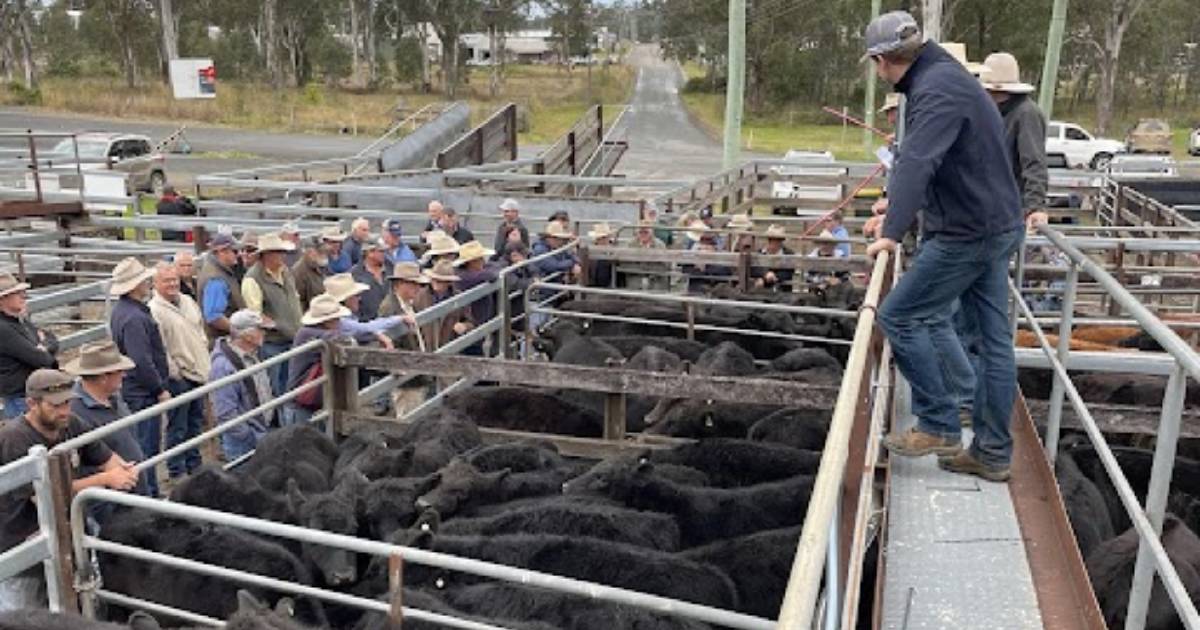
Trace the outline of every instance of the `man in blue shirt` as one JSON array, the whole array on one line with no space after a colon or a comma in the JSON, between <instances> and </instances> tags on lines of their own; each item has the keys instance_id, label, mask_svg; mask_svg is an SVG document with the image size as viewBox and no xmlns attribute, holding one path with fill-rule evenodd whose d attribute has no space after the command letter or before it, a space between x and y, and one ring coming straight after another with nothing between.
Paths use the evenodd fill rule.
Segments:
<instances>
[{"instance_id":1,"label":"man in blue shirt","mask_svg":"<svg viewBox=\"0 0 1200 630\"><path fill-rule=\"evenodd\" d=\"M976 79L936 42L923 42L917 22L906 12L894 11L874 19L866 29L867 53L878 75L906 97L905 135L888 184L889 202L882 224L881 237L869 246L867 255L893 250L923 209L925 241L924 248L879 309L878 323L891 342L898 366L913 387L912 409L919 421L906 433L889 435L884 444L895 456L938 454L941 468L994 481L1008 480L1012 446L1009 423L1016 393L1016 368L1007 306L1009 258L1021 241L1023 223L1017 186L1005 154L1004 128L999 112ZM973 417L975 439L964 451L956 402L947 387L932 340L935 326L950 326L949 318L941 317L957 298L979 324L982 343Z\"/></svg>"},{"instance_id":2,"label":"man in blue shirt","mask_svg":"<svg viewBox=\"0 0 1200 630\"><path fill-rule=\"evenodd\" d=\"M384 224L381 236L387 247L385 252L388 266L392 267L399 262L416 262L418 259L409 246L402 242L403 231L400 219L389 219Z\"/></svg>"},{"instance_id":3,"label":"man in blue shirt","mask_svg":"<svg viewBox=\"0 0 1200 630\"><path fill-rule=\"evenodd\" d=\"M208 335L211 340L229 333L229 315L246 307L240 289L240 281L233 270L238 262L237 244L231 236L220 233L210 241L210 249L197 280L197 290L200 296L200 304Z\"/></svg>"},{"instance_id":4,"label":"man in blue shirt","mask_svg":"<svg viewBox=\"0 0 1200 630\"><path fill-rule=\"evenodd\" d=\"M831 235L839 241L834 248L834 256L839 258L851 256L851 246L849 240L849 234L843 223L843 213L839 210L835 210L828 215L823 222L823 228L829 231Z\"/></svg>"},{"instance_id":5,"label":"man in blue shirt","mask_svg":"<svg viewBox=\"0 0 1200 630\"><path fill-rule=\"evenodd\" d=\"M350 253L344 245L347 240L347 234L343 232L337 226L322 229L321 238L329 258L328 267L331 274L337 274L349 272L353 265Z\"/></svg>"}]
</instances>

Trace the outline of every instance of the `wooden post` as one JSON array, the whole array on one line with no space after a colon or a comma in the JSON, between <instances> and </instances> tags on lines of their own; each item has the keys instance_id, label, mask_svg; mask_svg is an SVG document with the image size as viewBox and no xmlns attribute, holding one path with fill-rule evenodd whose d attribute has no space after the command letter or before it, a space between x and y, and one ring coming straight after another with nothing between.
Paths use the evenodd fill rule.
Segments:
<instances>
[{"instance_id":1,"label":"wooden post","mask_svg":"<svg viewBox=\"0 0 1200 630\"><path fill-rule=\"evenodd\" d=\"M388 560L389 600L390 607L388 615L390 628L398 630L402 627L403 617L402 603L403 599L403 560L400 554L392 554Z\"/></svg>"},{"instance_id":2,"label":"wooden post","mask_svg":"<svg viewBox=\"0 0 1200 630\"><path fill-rule=\"evenodd\" d=\"M333 342L326 342L322 352L323 370L327 379L323 386L324 407L329 413L325 433L335 440L340 433L341 415L348 413L353 414L359 412L358 393L358 371L357 367L339 365L333 360L334 346Z\"/></svg>"},{"instance_id":3,"label":"wooden post","mask_svg":"<svg viewBox=\"0 0 1200 630\"><path fill-rule=\"evenodd\" d=\"M691 341L695 341L695 310L694 303L688 301L685 305L685 310L687 326L687 340Z\"/></svg>"},{"instance_id":4,"label":"wooden post","mask_svg":"<svg viewBox=\"0 0 1200 630\"><path fill-rule=\"evenodd\" d=\"M626 397L624 393L606 393L605 398L605 421L603 435L603 439L609 441L621 441L625 438L626 424Z\"/></svg>"},{"instance_id":5,"label":"wooden post","mask_svg":"<svg viewBox=\"0 0 1200 630\"><path fill-rule=\"evenodd\" d=\"M195 225L192 230L193 234L193 245L197 256L202 255L207 249L207 233L205 227L201 225Z\"/></svg>"},{"instance_id":6,"label":"wooden post","mask_svg":"<svg viewBox=\"0 0 1200 630\"><path fill-rule=\"evenodd\" d=\"M72 496L71 486L73 477L71 467L71 453L55 453L48 457L48 482L55 526L55 544L59 554L55 561L58 566L58 590L63 612L80 613L79 596L75 589L75 567L70 519L70 508Z\"/></svg>"},{"instance_id":7,"label":"wooden post","mask_svg":"<svg viewBox=\"0 0 1200 630\"><path fill-rule=\"evenodd\" d=\"M40 171L37 159L37 150L32 130L27 130L27 136L31 162L36 201L40 204L43 200L43 196L42 187L40 179ZM83 187L82 180L79 187Z\"/></svg>"},{"instance_id":8,"label":"wooden post","mask_svg":"<svg viewBox=\"0 0 1200 630\"><path fill-rule=\"evenodd\" d=\"M744 291L749 290L750 286L751 268L751 254L748 252L740 252L738 260L737 273L738 286Z\"/></svg>"}]
</instances>

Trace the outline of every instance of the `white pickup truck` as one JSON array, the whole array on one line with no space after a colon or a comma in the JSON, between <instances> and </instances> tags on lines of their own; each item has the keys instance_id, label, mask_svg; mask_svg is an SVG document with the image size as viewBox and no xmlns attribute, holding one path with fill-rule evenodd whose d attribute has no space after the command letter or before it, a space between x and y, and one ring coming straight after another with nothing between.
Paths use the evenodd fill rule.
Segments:
<instances>
[{"instance_id":1,"label":"white pickup truck","mask_svg":"<svg viewBox=\"0 0 1200 630\"><path fill-rule=\"evenodd\" d=\"M1114 155L1126 152L1126 145L1120 141L1095 137L1078 125L1071 123L1051 120L1047 127L1046 151L1048 160L1052 163L1064 163L1071 168L1089 168L1103 172Z\"/></svg>"}]
</instances>

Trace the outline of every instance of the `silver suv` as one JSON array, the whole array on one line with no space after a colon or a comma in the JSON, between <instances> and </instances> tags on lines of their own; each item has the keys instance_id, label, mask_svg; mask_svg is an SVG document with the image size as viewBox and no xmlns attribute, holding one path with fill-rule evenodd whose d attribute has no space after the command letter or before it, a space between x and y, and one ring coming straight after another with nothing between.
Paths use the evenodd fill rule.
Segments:
<instances>
[{"instance_id":1,"label":"silver suv","mask_svg":"<svg viewBox=\"0 0 1200 630\"><path fill-rule=\"evenodd\" d=\"M78 147L78 156L83 169L93 169L108 168L128 174L128 187L131 191L146 191L161 196L166 181L164 156L160 153L155 153L149 137L143 135L102 132L87 132L76 135L74 141L70 138L63 139L50 151L60 160L74 160L76 143Z\"/></svg>"}]
</instances>

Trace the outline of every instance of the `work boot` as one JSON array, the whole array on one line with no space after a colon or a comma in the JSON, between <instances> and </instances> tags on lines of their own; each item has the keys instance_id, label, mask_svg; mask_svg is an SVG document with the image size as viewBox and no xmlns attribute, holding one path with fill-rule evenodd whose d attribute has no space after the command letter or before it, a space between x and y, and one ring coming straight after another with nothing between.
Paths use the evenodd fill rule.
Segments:
<instances>
[{"instance_id":1,"label":"work boot","mask_svg":"<svg viewBox=\"0 0 1200 630\"><path fill-rule=\"evenodd\" d=\"M993 482L1006 482L1010 477L1010 470L1009 466L997 467L989 466L978 460L968 450L964 449L956 454L938 458L938 466L944 470L955 473L974 475Z\"/></svg>"},{"instance_id":2,"label":"work boot","mask_svg":"<svg viewBox=\"0 0 1200 630\"><path fill-rule=\"evenodd\" d=\"M928 454L949 455L961 450L961 443L958 439L944 438L919 431L914 427L901 434L891 434L884 438L884 445L891 454L912 457L923 456Z\"/></svg>"}]
</instances>

